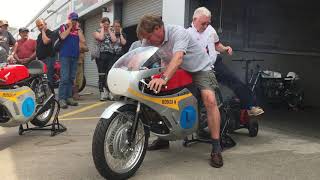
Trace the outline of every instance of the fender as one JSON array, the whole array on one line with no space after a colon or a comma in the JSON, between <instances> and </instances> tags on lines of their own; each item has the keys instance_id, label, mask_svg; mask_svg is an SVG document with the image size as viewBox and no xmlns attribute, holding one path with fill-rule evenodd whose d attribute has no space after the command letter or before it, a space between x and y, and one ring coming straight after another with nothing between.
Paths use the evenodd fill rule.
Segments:
<instances>
[{"instance_id":1,"label":"fender","mask_svg":"<svg viewBox=\"0 0 320 180\"><path fill-rule=\"evenodd\" d=\"M116 101L118 102L115 102L106 108L100 117L101 118L105 119L109 119L112 115L113 113L118 112L118 109L126 105L133 105L133 103L120 101Z\"/></svg>"}]
</instances>

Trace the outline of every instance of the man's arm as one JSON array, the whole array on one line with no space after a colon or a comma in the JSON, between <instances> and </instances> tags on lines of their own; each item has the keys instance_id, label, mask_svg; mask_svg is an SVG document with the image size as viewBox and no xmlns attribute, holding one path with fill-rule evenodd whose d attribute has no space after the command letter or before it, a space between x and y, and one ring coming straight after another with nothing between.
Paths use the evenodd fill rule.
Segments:
<instances>
[{"instance_id":1,"label":"man's arm","mask_svg":"<svg viewBox=\"0 0 320 180\"><path fill-rule=\"evenodd\" d=\"M166 69L163 74L164 77L169 80L174 74L182 63L183 61L184 52L183 51L179 51L175 53L172 59L166 68ZM156 78L158 79L154 79L149 83L148 87L151 89L155 90L156 92L160 92L161 89L163 85L165 85L167 82L168 81L162 78Z\"/></svg>"},{"instance_id":2,"label":"man's arm","mask_svg":"<svg viewBox=\"0 0 320 180\"><path fill-rule=\"evenodd\" d=\"M126 36L123 32L121 27L120 34L120 42L123 47L127 42L126 39Z\"/></svg>"},{"instance_id":3,"label":"man's arm","mask_svg":"<svg viewBox=\"0 0 320 180\"><path fill-rule=\"evenodd\" d=\"M215 45L215 48L218 52L223 53L227 53L228 55L232 55L233 53L233 51L231 47L229 46L224 46L221 42L217 42Z\"/></svg>"},{"instance_id":4,"label":"man's arm","mask_svg":"<svg viewBox=\"0 0 320 180\"><path fill-rule=\"evenodd\" d=\"M46 28L43 28L42 31L42 35L41 33L42 37L42 40L45 45L49 44L51 40L46 33Z\"/></svg>"},{"instance_id":5,"label":"man's arm","mask_svg":"<svg viewBox=\"0 0 320 180\"><path fill-rule=\"evenodd\" d=\"M64 31L60 33L60 38L64 40L70 33L70 32L72 28L72 24L70 20L68 20L67 26L66 28L63 24L62 28L64 28ZM60 30L61 32L61 29Z\"/></svg>"}]
</instances>

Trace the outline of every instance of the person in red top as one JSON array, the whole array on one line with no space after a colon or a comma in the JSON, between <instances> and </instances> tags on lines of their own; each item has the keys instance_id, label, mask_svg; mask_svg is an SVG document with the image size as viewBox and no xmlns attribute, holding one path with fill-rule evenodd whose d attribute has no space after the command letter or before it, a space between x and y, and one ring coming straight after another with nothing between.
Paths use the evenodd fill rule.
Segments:
<instances>
[{"instance_id":1,"label":"person in red top","mask_svg":"<svg viewBox=\"0 0 320 180\"><path fill-rule=\"evenodd\" d=\"M19 34L21 37L21 39L17 41L16 48L15 46L14 53L14 58L16 62L12 62L15 63L26 65L30 62L36 58L36 41L32 39L29 39L28 33L29 35L29 30L26 28L20 28L19 30Z\"/></svg>"}]
</instances>

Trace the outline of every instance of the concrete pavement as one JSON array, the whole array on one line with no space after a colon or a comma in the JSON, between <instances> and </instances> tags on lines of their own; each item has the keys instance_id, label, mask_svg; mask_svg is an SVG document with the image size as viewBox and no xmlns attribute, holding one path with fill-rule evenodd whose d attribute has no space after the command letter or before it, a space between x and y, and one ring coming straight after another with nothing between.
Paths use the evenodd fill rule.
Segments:
<instances>
[{"instance_id":1,"label":"concrete pavement","mask_svg":"<svg viewBox=\"0 0 320 180\"><path fill-rule=\"evenodd\" d=\"M241 130L231 136L237 141L237 146L224 152L224 168L216 169L209 166L209 160L210 144L195 144L188 148L184 148L181 141L172 142L170 149L153 152L147 152L145 159L137 173L132 179L173 180L239 179L250 180L264 179L313 180L319 179L320 173L320 138L318 117L319 111L310 109L302 112L289 112L285 110L267 110L265 115L261 117L259 135L255 138L247 137L247 130ZM49 132L28 132L20 137L17 132L18 128L0 128L0 180L56 180L103 179L95 169L91 155L92 136L100 114L111 102L99 103L95 89L90 87L85 89L85 93L95 93L83 96L79 107L73 107L61 112L61 121L69 130L51 138Z\"/></svg>"}]
</instances>

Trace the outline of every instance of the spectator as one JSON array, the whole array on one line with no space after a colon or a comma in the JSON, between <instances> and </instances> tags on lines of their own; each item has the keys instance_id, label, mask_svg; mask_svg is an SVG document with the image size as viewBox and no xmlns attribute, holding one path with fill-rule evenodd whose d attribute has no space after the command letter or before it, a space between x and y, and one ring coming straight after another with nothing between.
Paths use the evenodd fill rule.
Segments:
<instances>
[{"instance_id":1,"label":"spectator","mask_svg":"<svg viewBox=\"0 0 320 180\"><path fill-rule=\"evenodd\" d=\"M13 47L16 43L16 41L10 32L8 32L8 26L9 26L7 21L5 20L0 20L0 46L1 46L6 50L6 54L9 55L10 47ZM1 59L0 62L1 64ZM12 56L11 57L12 59Z\"/></svg>"},{"instance_id":2,"label":"spectator","mask_svg":"<svg viewBox=\"0 0 320 180\"><path fill-rule=\"evenodd\" d=\"M99 75L99 85L100 97L100 101L104 101L108 99L109 97L109 90L106 83L106 75L113 64L114 63L115 53L113 45L117 40L117 38L114 33L110 26L110 22L109 18L105 17L104 16L101 20L100 25L100 29L97 30L93 35L97 42L98 48L99 46L100 56L96 61L97 66Z\"/></svg>"},{"instance_id":3,"label":"spectator","mask_svg":"<svg viewBox=\"0 0 320 180\"><path fill-rule=\"evenodd\" d=\"M61 65L61 78L59 86L59 100L61 107L65 109L68 108L68 105L73 106L77 106L78 102L75 101L72 96L72 89L76 74L77 68L77 64L79 56L80 48L79 49L80 38L84 38L78 35L80 30L78 14L72 11L68 16L67 24L60 25L59 34L62 41L61 46L59 52L60 61Z\"/></svg>"},{"instance_id":4,"label":"spectator","mask_svg":"<svg viewBox=\"0 0 320 180\"><path fill-rule=\"evenodd\" d=\"M125 46L127 42L126 39L126 34L123 32L120 21L119 20L115 20L113 24L113 26L116 38L117 39L115 43L114 44L115 57L114 61L118 60L123 54L123 46Z\"/></svg>"},{"instance_id":5,"label":"spectator","mask_svg":"<svg viewBox=\"0 0 320 180\"><path fill-rule=\"evenodd\" d=\"M46 22L42 19L37 19L36 21L36 25L40 33L37 38L37 42L36 55L38 59L44 62L47 66L48 72L48 76L49 84L52 90L53 90L53 80L54 72L55 54L53 48L53 43L52 41L54 34L51 30L47 28L47 26Z\"/></svg>"},{"instance_id":6,"label":"spectator","mask_svg":"<svg viewBox=\"0 0 320 180\"><path fill-rule=\"evenodd\" d=\"M35 40L29 38L29 30L26 28L24 27L19 29L19 34L21 37L21 39L17 41L16 46L14 49L13 54L14 59L12 63L16 63L26 65L26 66L33 60L35 60L36 56L36 48L37 44Z\"/></svg>"},{"instance_id":7,"label":"spectator","mask_svg":"<svg viewBox=\"0 0 320 180\"><path fill-rule=\"evenodd\" d=\"M188 28L189 33L197 43L201 46L203 50L207 52L212 60L214 65L214 68L218 82L222 83L232 89L240 100L241 104L241 108L247 109L249 115L256 116L260 115L264 113L263 109L255 105L251 92L248 88L235 74L231 72L227 66L223 64L221 56L217 56L217 52L220 53L225 53L232 56L232 48L229 46L224 46L219 40L219 38L214 28L210 25L211 19L211 13L206 7L201 7L195 10L193 17L192 27Z\"/></svg>"},{"instance_id":8,"label":"spectator","mask_svg":"<svg viewBox=\"0 0 320 180\"><path fill-rule=\"evenodd\" d=\"M73 97L75 100L79 100L80 98L79 93L79 89L82 84L84 80L84 66L85 52L88 52L89 50L86 44L86 42L83 34L82 31L79 31L80 43L79 42L80 52L78 62L77 71L76 75L75 84L73 88Z\"/></svg>"}]
</instances>

